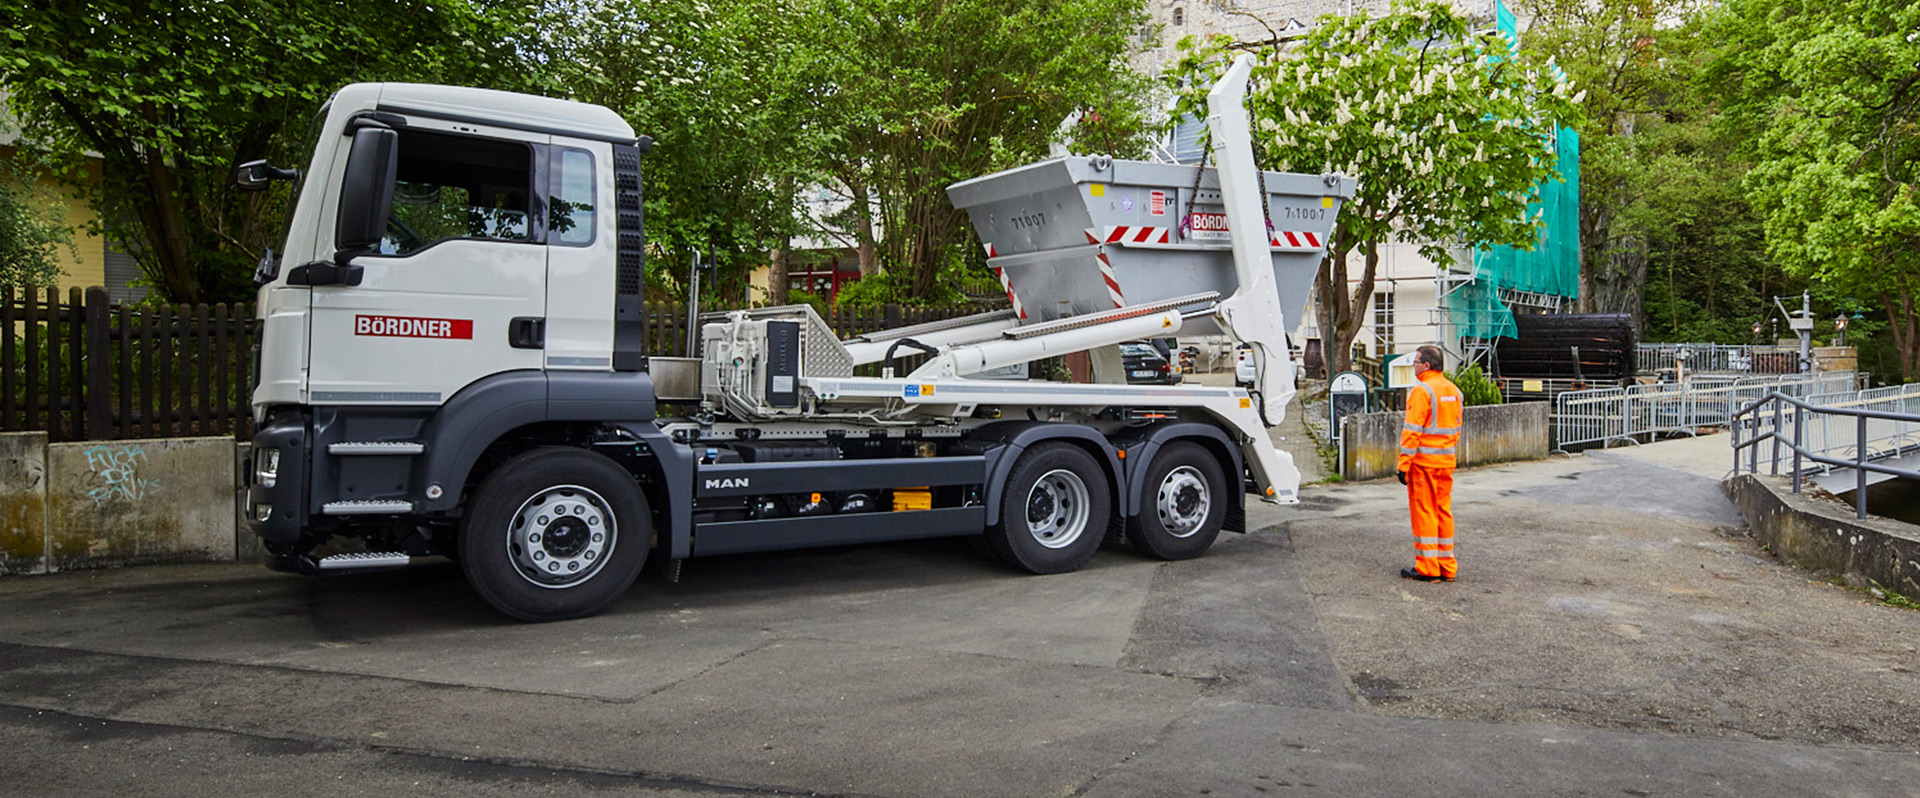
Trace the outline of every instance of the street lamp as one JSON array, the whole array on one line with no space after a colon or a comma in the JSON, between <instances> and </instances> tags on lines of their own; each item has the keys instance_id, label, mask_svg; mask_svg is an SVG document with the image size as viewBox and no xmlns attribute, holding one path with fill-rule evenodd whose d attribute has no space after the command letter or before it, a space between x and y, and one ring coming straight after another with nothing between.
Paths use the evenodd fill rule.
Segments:
<instances>
[{"instance_id":1,"label":"street lamp","mask_svg":"<svg viewBox=\"0 0 1920 798\"><path fill-rule=\"evenodd\" d=\"M1849 317L1847 313L1843 311L1837 316L1835 323L1835 340L1834 345L1837 347L1844 346L1845 334L1849 321Z\"/></svg>"}]
</instances>

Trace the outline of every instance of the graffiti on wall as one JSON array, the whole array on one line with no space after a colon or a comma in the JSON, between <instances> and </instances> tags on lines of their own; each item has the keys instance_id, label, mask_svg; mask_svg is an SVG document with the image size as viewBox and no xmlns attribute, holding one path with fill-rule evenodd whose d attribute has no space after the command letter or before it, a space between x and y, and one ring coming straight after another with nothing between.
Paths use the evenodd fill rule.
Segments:
<instances>
[{"instance_id":1,"label":"graffiti on wall","mask_svg":"<svg viewBox=\"0 0 1920 798\"><path fill-rule=\"evenodd\" d=\"M149 461L144 447L139 445L103 445L87 448L84 453L97 486L88 491L88 495L99 506L115 500L137 502L159 490L160 484L158 477L143 477L139 472L140 467Z\"/></svg>"}]
</instances>

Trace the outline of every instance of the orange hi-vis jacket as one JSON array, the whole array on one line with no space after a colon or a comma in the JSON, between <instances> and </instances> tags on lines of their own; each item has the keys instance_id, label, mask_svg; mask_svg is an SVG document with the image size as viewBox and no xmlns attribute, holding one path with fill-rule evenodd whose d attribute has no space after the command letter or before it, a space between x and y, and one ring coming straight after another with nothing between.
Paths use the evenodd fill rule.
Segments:
<instances>
[{"instance_id":1,"label":"orange hi-vis jacket","mask_svg":"<svg viewBox=\"0 0 1920 798\"><path fill-rule=\"evenodd\" d=\"M1406 472L1411 464L1431 468L1452 469L1456 467L1456 450L1463 424L1464 400L1459 388L1437 370L1430 370L1423 373L1417 383L1408 389L1405 420L1397 469Z\"/></svg>"}]
</instances>

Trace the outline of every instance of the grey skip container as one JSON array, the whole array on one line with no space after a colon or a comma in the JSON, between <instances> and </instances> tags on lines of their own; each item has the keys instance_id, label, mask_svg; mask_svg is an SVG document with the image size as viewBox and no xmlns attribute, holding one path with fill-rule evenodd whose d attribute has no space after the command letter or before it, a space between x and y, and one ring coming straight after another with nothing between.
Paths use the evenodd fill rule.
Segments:
<instances>
[{"instance_id":1,"label":"grey skip container","mask_svg":"<svg viewBox=\"0 0 1920 798\"><path fill-rule=\"evenodd\" d=\"M1032 323L1212 291L1228 297L1238 286L1216 169L1197 166L1108 159L1101 156L1072 156L1045 161L957 183L947 189L953 204L968 214L1023 323ZM1298 327L1341 206L1355 191L1352 177L1264 172L1273 265L1287 328ZM1217 333L1211 321L1194 318L1183 334Z\"/></svg>"}]
</instances>

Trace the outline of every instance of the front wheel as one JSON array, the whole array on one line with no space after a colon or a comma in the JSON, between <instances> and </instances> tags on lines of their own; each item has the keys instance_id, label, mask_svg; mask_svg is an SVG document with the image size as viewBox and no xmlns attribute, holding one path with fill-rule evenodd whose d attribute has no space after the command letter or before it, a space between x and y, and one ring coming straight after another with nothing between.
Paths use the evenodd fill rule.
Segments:
<instances>
[{"instance_id":1,"label":"front wheel","mask_svg":"<svg viewBox=\"0 0 1920 798\"><path fill-rule=\"evenodd\" d=\"M1224 477L1218 460L1197 444L1181 441L1161 448L1150 465L1140 499L1140 514L1128 522L1127 533L1130 542L1142 552L1161 559L1180 560L1198 557L1211 547L1224 523L1227 497Z\"/></svg>"},{"instance_id":2,"label":"front wheel","mask_svg":"<svg viewBox=\"0 0 1920 798\"><path fill-rule=\"evenodd\" d=\"M1084 450L1072 444L1057 442L1038 444L1023 453L1011 471L1004 487L999 523L986 530L986 541L1003 561L1033 573L1042 574L1074 571L1084 566L1097 551L1108 526L1111 509L1110 485L1103 467Z\"/></svg>"},{"instance_id":3,"label":"front wheel","mask_svg":"<svg viewBox=\"0 0 1920 798\"><path fill-rule=\"evenodd\" d=\"M647 504L631 476L615 462L594 453L566 447L549 447L518 455L488 476L478 487L458 540L459 559L471 586L490 604L505 614L527 621L548 621L583 617L598 613L625 593L638 576L647 556L652 531Z\"/></svg>"}]
</instances>

